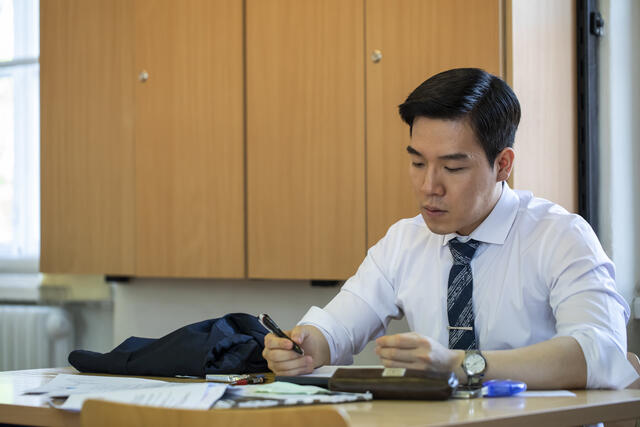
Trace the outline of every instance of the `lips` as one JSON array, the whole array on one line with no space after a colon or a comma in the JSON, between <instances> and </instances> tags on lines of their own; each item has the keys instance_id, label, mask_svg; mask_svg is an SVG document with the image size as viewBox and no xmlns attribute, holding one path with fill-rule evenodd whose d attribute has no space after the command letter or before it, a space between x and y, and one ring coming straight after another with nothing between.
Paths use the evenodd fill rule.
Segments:
<instances>
[{"instance_id":1,"label":"lips","mask_svg":"<svg viewBox=\"0 0 640 427\"><path fill-rule=\"evenodd\" d=\"M423 206L422 208L425 213L429 216L439 216L444 214L448 211L432 206Z\"/></svg>"},{"instance_id":2,"label":"lips","mask_svg":"<svg viewBox=\"0 0 640 427\"><path fill-rule=\"evenodd\" d=\"M441 209L437 207L433 206L425 205L427 206L423 206L423 210L424 209L428 211L437 212L447 212L443 209Z\"/></svg>"}]
</instances>

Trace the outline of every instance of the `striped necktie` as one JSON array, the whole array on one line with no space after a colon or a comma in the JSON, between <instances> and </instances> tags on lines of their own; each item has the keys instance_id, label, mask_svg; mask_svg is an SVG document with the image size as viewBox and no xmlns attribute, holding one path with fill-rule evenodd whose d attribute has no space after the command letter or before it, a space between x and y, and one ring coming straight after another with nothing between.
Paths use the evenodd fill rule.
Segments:
<instances>
[{"instance_id":1,"label":"striped necktie","mask_svg":"<svg viewBox=\"0 0 640 427\"><path fill-rule=\"evenodd\" d=\"M449 274L447 303L449 326L449 349L477 349L475 337L474 324L474 316L472 303L473 287L473 277L470 263L480 243L472 239L464 243L455 238L448 242L453 259L453 264Z\"/></svg>"}]
</instances>

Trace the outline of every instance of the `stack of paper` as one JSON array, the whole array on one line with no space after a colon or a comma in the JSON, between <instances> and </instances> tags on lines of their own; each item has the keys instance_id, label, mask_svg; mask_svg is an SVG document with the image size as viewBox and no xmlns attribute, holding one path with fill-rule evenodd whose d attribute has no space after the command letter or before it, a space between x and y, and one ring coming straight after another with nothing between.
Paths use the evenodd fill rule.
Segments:
<instances>
[{"instance_id":1,"label":"stack of paper","mask_svg":"<svg viewBox=\"0 0 640 427\"><path fill-rule=\"evenodd\" d=\"M194 409L209 409L225 392L227 385L215 383L179 383L135 378L60 374L50 382L40 387L29 390L25 394L40 394L48 398L51 405L58 408L73 411L80 411L85 400L96 399L132 404L171 408ZM65 403L59 404L55 403L52 399L67 397Z\"/></svg>"},{"instance_id":2,"label":"stack of paper","mask_svg":"<svg viewBox=\"0 0 640 427\"><path fill-rule=\"evenodd\" d=\"M145 379L105 376L58 374L51 382L37 388L26 391L25 394L39 394L48 398L51 405L58 408L71 411L80 411L84 402L89 399L96 399L131 404L170 408L195 409L205 410L210 408L251 407L348 402L372 399L371 393L338 393L314 386L303 386L290 383L278 382L256 385L230 386L226 384L209 382L179 383ZM68 398L62 403L56 403L53 398Z\"/></svg>"},{"instance_id":3,"label":"stack of paper","mask_svg":"<svg viewBox=\"0 0 640 427\"><path fill-rule=\"evenodd\" d=\"M85 400L92 399L98 399L130 404L170 408L193 409L208 410L224 393L227 385L208 383L175 383L167 386L128 390L124 390L96 393L73 394L61 405L53 405L59 408L74 411L80 411Z\"/></svg>"}]
</instances>

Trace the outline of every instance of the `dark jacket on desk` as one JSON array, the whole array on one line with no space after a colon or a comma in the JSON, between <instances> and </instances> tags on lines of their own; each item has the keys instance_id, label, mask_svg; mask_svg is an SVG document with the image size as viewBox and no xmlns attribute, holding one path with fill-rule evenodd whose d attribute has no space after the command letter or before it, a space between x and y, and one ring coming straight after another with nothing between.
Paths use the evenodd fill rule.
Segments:
<instances>
[{"instance_id":1,"label":"dark jacket on desk","mask_svg":"<svg viewBox=\"0 0 640 427\"><path fill-rule=\"evenodd\" d=\"M83 350L77 350L70 353L68 362L81 372L87 372L132 375L163 376L189 375L203 377L207 374L266 372L268 368L261 354L264 347L264 336L268 333L255 316L242 313L233 313L217 319L211 319L185 326L159 339L130 337L109 353L99 353Z\"/></svg>"}]
</instances>

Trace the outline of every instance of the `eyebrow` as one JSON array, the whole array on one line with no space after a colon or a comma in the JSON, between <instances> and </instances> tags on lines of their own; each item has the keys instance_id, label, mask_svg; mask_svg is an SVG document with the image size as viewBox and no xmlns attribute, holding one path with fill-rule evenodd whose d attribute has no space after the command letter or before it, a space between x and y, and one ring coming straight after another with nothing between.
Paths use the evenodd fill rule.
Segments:
<instances>
[{"instance_id":1,"label":"eyebrow","mask_svg":"<svg viewBox=\"0 0 640 427\"><path fill-rule=\"evenodd\" d=\"M471 158L472 157L468 154L459 152L461 153L455 153L443 155L438 157L438 159L443 160L466 160ZM409 146L406 147L408 153L422 157L424 156L419 152L409 145Z\"/></svg>"},{"instance_id":2,"label":"eyebrow","mask_svg":"<svg viewBox=\"0 0 640 427\"><path fill-rule=\"evenodd\" d=\"M409 146L406 147L407 152L410 154L421 156L423 156L419 152L409 145Z\"/></svg>"},{"instance_id":3,"label":"eyebrow","mask_svg":"<svg viewBox=\"0 0 640 427\"><path fill-rule=\"evenodd\" d=\"M472 157L468 154L464 153L454 153L445 155L437 157L440 159L447 160L466 160L471 158Z\"/></svg>"}]
</instances>

